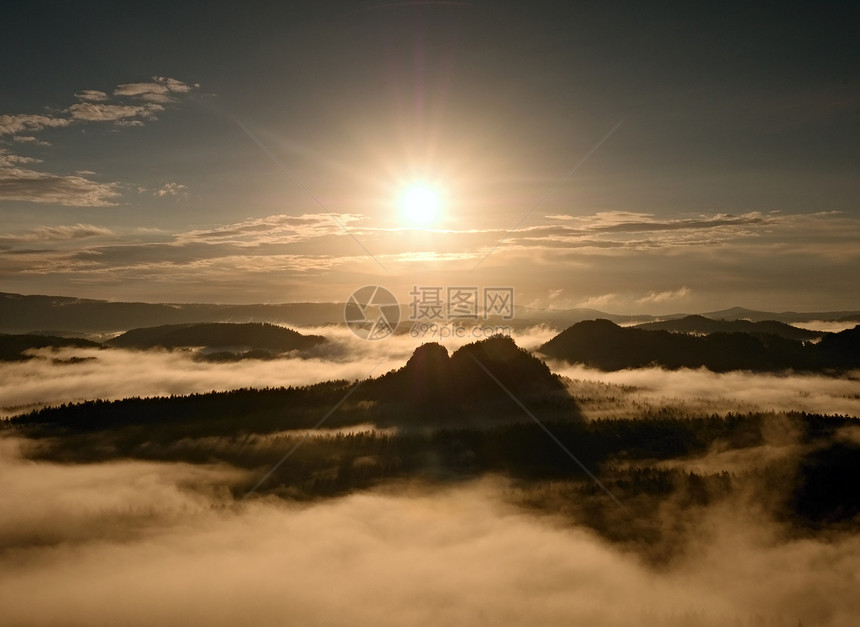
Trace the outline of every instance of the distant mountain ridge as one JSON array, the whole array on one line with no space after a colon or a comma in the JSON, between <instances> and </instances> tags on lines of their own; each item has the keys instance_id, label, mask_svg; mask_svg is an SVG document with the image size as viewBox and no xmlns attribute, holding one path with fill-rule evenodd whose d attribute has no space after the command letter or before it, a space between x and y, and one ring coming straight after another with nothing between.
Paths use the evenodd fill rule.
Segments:
<instances>
[{"instance_id":1,"label":"distant mountain ridge","mask_svg":"<svg viewBox=\"0 0 860 627\"><path fill-rule=\"evenodd\" d=\"M121 348L146 350L156 348L193 348L202 350L196 353L195 358L210 361L234 361L250 358L264 359L277 357L292 351L306 351L329 341L323 336L302 334L294 330L266 323L189 323L134 329L103 343L76 337L65 337L42 334L0 334L0 361L23 361L33 358L27 352L33 349L89 348Z\"/></svg>"},{"instance_id":2,"label":"distant mountain ridge","mask_svg":"<svg viewBox=\"0 0 860 627\"><path fill-rule=\"evenodd\" d=\"M80 338L68 338L45 335L20 335L0 334L0 361L25 361L31 358L26 352L35 349L49 348L53 349L69 347L76 348L101 348L99 343Z\"/></svg>"},{"instance_id":3,"label":"distant mountain ridge","mask_svg":"<svg viewBox=\"0 0 860 627\"><path fill-rule=\"evenodd\" d=\"M774 335L718 332L700 336L631 327L623 328L607 320L595 320L574 324L541 346L538 351L547 356L610 371L651 366L659 366L671 369L704 367L714 371L747 370L771 372L790 370L814 371L860 368L860 325L839 333L826 334L818 344L806 344Z\"/></svg>"},{"instance_id":4,"label":"distant mountain ridge","mask_svg":"<svg viewBox=\"0 0 860 627\"><path fill-rule=\"evenodd\" d=\"M294 303L239 305L120 302L57 296L27 295L0 292L0 332L29 333L39 329L52 329L57 336L66 333L106 333L153 326L208 322L266 322L300 326L319 326L344 323L344 303ZM541 323L565 327L576 322L593 319L609 319L620 324L681 318L690 314L654 315L617 315L590 309L542 309L517 306L514 319L504 322L511 326L522 327ZM860 311L803 313L789 312L780 313L762 312L740 308L733 308L721 311L701 314L711 319L746 319L754 321L773 320L788 323L818 321L860 321ZM409 313L408 304L403 302L401 320L406 321Z\"/></svg>"},{"instance_id":5,"label":"distant mountain ridge","mask_svg":"<svg viewBox=\"0 0 860 627\"><path fill-rule=\"evenodd\" d=\"M133 329L108 341L107 345L115 347L143 349L156 348L202 347L212 349L236 349L281 352L309 349L327 341L324 337L316 335L305 335L290 329L266 323L190 323Z\"/></svg>"},{"instance_id":6,"label":"distant mountain ridge","mask_svg":"<svg viewBox=\"0 0 860 627\"><path fill-rule=\"evenodd\" d=\"M636 328L647 330L663 330L673 332L700 334L708 334L720 332L727 333L739 332L757 334L768 334L799 341L807 341L821 338L825 332L812 331L795 327L785 323L774 320L767 320L755 322L749 320L739 319L728 320L720 319L713 319L698 315L692 315L677 319L649 322L635 325Z\"/></svg>"},{"instance_id":7,"label":"distant mountain ridge","mask_svg":"<svg viewBox=\"0 0 860 627\"><path fill-rule=\"evenodd\" d=\"M753 310L740 307L735 307L718 311L701 313L701 315L708 318L719 320L747 320L755 322L766 321L777 321L788 323L821 321L844 322L856 321L860 323L860 311L854 311L800 312L787 311L783 312L769 312Z\"/></svg>"},{"instance_id":8,"label":"distant mountain ridge","mask_svg":"<svg viewBox=\"0 0 860 627\"><path fill-rule=\"evenodd\" d=\"M0 331L13 332L30 332L37 329L54 329L65 332L81 332L102 333L165 325L211 322L231 322L236 323L259 322L280 323L301 326L318 326L343 323L343 304L327 303L302 303L235 305L201 304L158 304L138 302L112 302L100 300L36 295L32 296L4 293L0 293Z\"/></svg>"}]
</instances>

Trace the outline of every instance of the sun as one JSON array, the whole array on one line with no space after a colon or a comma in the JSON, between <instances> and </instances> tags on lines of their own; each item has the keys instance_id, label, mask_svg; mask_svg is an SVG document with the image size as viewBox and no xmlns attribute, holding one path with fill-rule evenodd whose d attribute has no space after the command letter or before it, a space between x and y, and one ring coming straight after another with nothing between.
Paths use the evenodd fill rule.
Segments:
<instances>
[{"instance_id":1,"label":"sun","mask_svg":"<svg viewBox=\"0 0 860 627\"><path fill-rule=\"evenodd\" d=\"M424 183L414 183L407 186L403 191L400 198L400 208L405 219L412 225L424 227L428 226L436 220L440 207L440 195L437 189Z\"/></svg>"}]
</instances>

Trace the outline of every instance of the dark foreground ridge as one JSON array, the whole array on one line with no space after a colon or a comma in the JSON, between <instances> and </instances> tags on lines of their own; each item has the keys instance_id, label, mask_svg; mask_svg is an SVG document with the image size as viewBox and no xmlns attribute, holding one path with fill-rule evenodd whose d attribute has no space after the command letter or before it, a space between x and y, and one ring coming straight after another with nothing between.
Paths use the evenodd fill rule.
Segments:
<instances>
[{"instance_id":1,"label":"dark foreground ridge","mask_svg":"<svg viewBox=\"0 0 860 627\"><path fill-rule=\"evenodd\" d=\"M743 370L774 372L789 370L819 372L860 368L860 326L837 333L827 333L818 344L800 342L770 334L730 333L717 332L702 336L639 328L623 328L607 320L594 320L575 324L541 346L539 352L550 357L610 371L631 368L659 366L671 369L704 367L716 372Z\"/></svg>"},{"instance_id":2,"label":"dark foreground ridge","mask_svg":"<svg viewBox=\"0 0 860 627\"><path fill-rule=\"evenodd\" d=\"M509 392L521 400L546 409L553 407L560 409L569 416L579 412L570 401L570 396L560 378L552 373L546 364L516 344L510 337L499 335L463 346L449 356L447 349L436 343L425 344L416 349L404 367L367 383L363 388L362 395L374 399L383 399L397 403L406 403L425 420L438 421L440 409L446 410L445 424L463 424L471 421L470 416L495 412L523 414L510 399Z\"/></svg>"}]
</instances>

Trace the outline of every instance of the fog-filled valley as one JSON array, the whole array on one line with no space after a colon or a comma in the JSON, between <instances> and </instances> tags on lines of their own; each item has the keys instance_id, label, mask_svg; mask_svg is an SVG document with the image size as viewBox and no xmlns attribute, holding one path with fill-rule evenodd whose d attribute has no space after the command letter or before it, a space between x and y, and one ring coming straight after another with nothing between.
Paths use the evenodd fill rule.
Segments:
<instances>
[{"instance_id":1,"label":"fog-filled valley","mask_svg":"<svg viewBox=\"0 0 860 627\"><path fill-rule=\"evenodd\" d=\"M512 504L512 487L497 477L440 487L406 484L310 504L265 497L237 504L221 487L243 478L224 467L130 461L80 465L32 464L19 456L17 441L3 438L0 480L8 505L0 515L1 555L0 594L6 624L271 624L275 623L413 625L537 624L561 625L576 621L603 626L639 623L670 625L852 625L859 609L856 592L859 549L857 535L790 536L756 507L741 500L690 511L671 509L659 512L653 524L695 531L670 566L650 567L634 552L620 548L584 527L571 525L551 511L537 515Z\"/></svg>"},{"instance_id":2,"label":"fog-filled valley","mask_svg":"<svg viewBox=\"0 0 860 627\"><path fill-rule=\"evenodd\" d=\"M380 342L363 341L342 325L285 328L274 325L186 325L144 328L98 341L27 335L3 335L5 361L0 362L0 482L5 506L0 519L0 601L10 623L129 624L341 623L345 614L361 624L531 624L798 625L852 625L860 608L854 593L860 568L859 500L855 482L860 465L860 370L714 370L661 365L605 370L549 356L541 350L564 330L544 323L487 338L393 335ZM783 341L811 347L846 330L834 327ZM598 332L586 348L593 353L606 343Z\"/></svg>"},{"instance_id":3,"label":"fog-filled valley","mask_svg":"<svg viewBox=\"0 0 860 627\"><path fill-rule=\"evenodd\" d=\"M404 365L421 341L438 341L452 350L475 339L470 336L456 338L432 336L415 338L408 334L393 335L382 342L365 342L342 326L297 328L305 335L327 337L327 341L298 356L280 355L263 359L221 360L200 357L199 351L190 349L166 350L99 349L96 343L81 348L53 347L26 349L26 360L0 361L0 416L7 417L41 406L96 399L114 400L134 396L165 396L246 388L302 386L329 380L355 380L380 375ZM695 413L766 410L774 409L860 415L860 393L856 371L846 371L837 376L796 371L764 372L736 371L716 373L704 368L682 368L670 370L656 366L607 372L543 356L555 372L571 379L569 385L586 413L595 412L594 417L619 415L613 411L638 413L637 406L677 405ZM512 333L517 345L535 352L560 331L544 324Z\"/></svg>"}]
</instances>

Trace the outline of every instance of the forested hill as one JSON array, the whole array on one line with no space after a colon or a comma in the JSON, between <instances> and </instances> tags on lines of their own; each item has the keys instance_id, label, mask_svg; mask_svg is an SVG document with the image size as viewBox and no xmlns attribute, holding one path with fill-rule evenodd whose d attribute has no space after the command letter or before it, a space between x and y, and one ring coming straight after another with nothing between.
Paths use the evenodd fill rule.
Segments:
<instances>
[{"instance_id":1,"label":"forested hill","mask_svg":"<svg viewBox=\"0 0 860 627\"><path fill-rule=\"evenodd\" d=\"M382 396L392 399L410 399L416 402L437 403L441 401L473 399L497 395L507 396L505 390L520 396L530 396L563 393L565 389L559 377L553 374L544 362L520 347L509 336L497 335L481 341L462 346L450 355L446 348L436 343L429 343L418 347L403 368L389 373L367 384L366 389L375 396Z\"/></svg>"},{"instance_id":2,"label":"forested hill","mask_svg":"<svg viewBox=\"0 0 860 627\"><path fill-rule=\"evenodd\" d=\"M529 415L507 392L544 417L556 420L581 420L579 409L561 381L542 361L518 347L511 338L497 336L462 347L451 356L439 344L426 344L416 349L405 366L379 378L355 384L341 381L324 383L302 388L251 390L246 389L168 398L128 399L112 402L97 401L40 410L12 419L12 423L38 432L49 431L91 432L129 427L150 429L167 439L199 435L223 435L243 432L266 433L288 429L305 429L314 426L320 418L330 412L325 426L338 427L368 423L412 429L439 427L479 427L530 420Z\"/></svg>"},{"instance_id":3,"label":"forested hill","mask_svg":"<svg viewBox=\"0 0 860 627\"><path fill-rule=\"evenodd\" d=\"M26 352L34 349L49 348L63 348L67 347L80 348L97 348L102 346L96 342L80 338L69 338L46 335L29 334L23 335L0 334L0 361L24 361L33 357Z\"/></svg>"},{"instance_id":4,"label":"forested hill","mask_svg":"<svg viewBox=\"0 0 860 627\"><path fill-rule=\"evenodd\" d=\"M275 325L263 323L199 323L195 324L180 324L134 329L120 335L106 343L112 347L146 349L153 348L206 347L210 348L237 347L277 352L308 349L326 341L325 337L313 335L304 335L296 331Z\"/></svg>"},{"instance_id":5,"label":"forested hill","mask_svg":"<svg viewBox=\"0 0 860 627\"><path fill-rule=\"evenodd\" d=\"M698 315L692 315L677 319L642 323L634 326L644 330L660 330L694 334L729 333L738 332L754 334L768 334L799 341L807 341L821 338L825 332L807 330L774 320L761 321L737 320L716 320Z\"/></svg>"},{"instance_id":6,"label":"forested hill","mask_svg":"<svg viewBox=\"0 0 860 627\"><path fill-rule=\"evenodd\" d=\"M575 324L541 346L539 352L547 356L606 370L616 370L656 365L671 369L704 367L717 372L744 370L777 372L786 370L819 371L852 369L860 367L860 326L838 333L826 334L818 344L804 343L769 334L729 333L719 332L701 336L638 328L622 328L607 320L594 320Z\"/></svg>"}]
</instances>

